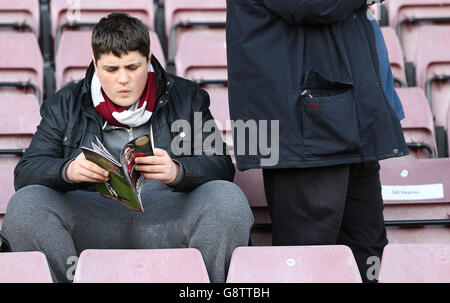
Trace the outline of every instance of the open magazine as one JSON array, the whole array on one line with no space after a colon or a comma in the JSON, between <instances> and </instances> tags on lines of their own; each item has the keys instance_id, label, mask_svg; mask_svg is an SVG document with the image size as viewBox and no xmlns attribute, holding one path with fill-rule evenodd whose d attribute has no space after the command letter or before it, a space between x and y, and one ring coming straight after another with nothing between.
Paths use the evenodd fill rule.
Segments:
<instances>
[{"instance_id":1,"label":"open magazine","mask_svg":"<svg viewBox=\"0 0 450 303\"><path fill-rule=\"evenodd\" d=\"M125 144L120 153L120 161L117 161L102 144L96 136L96 144L91 141L92 149L81 147L86 158L109 172L109 181L97 184L97 188L102 196L116 201L136 211L143 212L143 208L140 195L142 187L148 180L135 170L135 158L143 156L153 156L153 151L151 141L149 135L145 135L136 138Z\"/></svg>"}]
</instances>

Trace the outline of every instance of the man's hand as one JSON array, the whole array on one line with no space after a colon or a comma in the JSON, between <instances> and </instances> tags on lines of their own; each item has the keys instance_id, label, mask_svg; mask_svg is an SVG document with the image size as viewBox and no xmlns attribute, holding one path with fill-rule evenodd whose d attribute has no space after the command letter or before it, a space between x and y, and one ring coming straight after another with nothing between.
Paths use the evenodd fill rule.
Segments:
<instances>
[{"instance_id":1,"label":"man's hand","mask_svg":"<svg viewBox=\"0 0 450 303\"><path fill-rule=\"evenodd\" d=\"M65 173L67 179L73 182L79 183L84 182L92 182L99 183L104 182L109 180L109 172L90 161L86 159L82 152L76 159L71 162L67 168Z\"/></svg>"},{"instance_id":2,"label":"man's hand","mask_svg":"<svg viewBox=\"0 0 450 303\"><path fill-rule=\"evenodd\" d=\"M154 156L140 157L136 157L135 162L140 165L136 165L135 169L141 173L145 178L153 180L158 180L166 184L169 184L175 181L179 173L180 168L178 164L173 161L165 150L156 148L154 150Z\"/></svg>"}]
</instances>

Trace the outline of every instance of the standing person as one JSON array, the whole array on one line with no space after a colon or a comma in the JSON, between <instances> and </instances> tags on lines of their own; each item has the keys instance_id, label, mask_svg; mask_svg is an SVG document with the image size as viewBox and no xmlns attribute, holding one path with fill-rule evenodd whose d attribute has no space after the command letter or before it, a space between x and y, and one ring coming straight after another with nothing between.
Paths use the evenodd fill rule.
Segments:
<instances>
[{"instance_id":1,"label":"standing person","mask_svg":"<svg viewBox=\"0 0 450 303\"><path fill-rule=\"evenodd\" d=\"M383 215L383 204L379 174L379 160L407 155L408 151L399 120L403 118L403 110L395 91L385 45L377 24L370 20L366 0L325 0L321 1L299 0L227 0L227 37L230 120L266 120L279 121L279 138L269 137L268 141L279 142L279 161L273 165L261 165L264 157L260 151L257 155L239 154L235 136L235 152L238 169L262 168L266 196L272 221L272 245L325 245L344 244L351 248L355 256L363 281L374 281L368 273L374 256L380 258L387 241Z\"/></svg>"},{"instance_id":2,"label":"standing person","mask_svg":"<svg viewBox=\"0 0 450 303\"><path fill-rule=\"evenodd\" d=\"M190 247L199 249L202 254L211 282L224 282L232 252L236 247L247 245L253 218L245 194L232 182L235 170L230 157L215 151L225 149L225 143L216 141L210 146L202 145L203 139L215 131L204 132L201 127L194 127L191 137L189 129L172 132L172 123L182 120L189 125L194 124L194 116L201 114L200 126L213 118L209 110L209 95L191 81L167 74L150 51L149 29L140 21L123 13L113 13L99 21L93 30L92 39L93 61L90 65L83 80L68 85L43 103L41 110L42 119L30 146L15 169L15 187L17 191L9 202L3 225L2 235L9 243L12 251L42 251L46 256L55 282L68 282L72 278L67 261L78 255L85 249L129 249ZM147 133L153 138L154 156L136 158L136 169L149 180L140 192L145 213L135 212L115 202L101 197L94 185L108 180L108 172L84 158L81 146L90 147L97 136L116 159L126 142ZM180 137L183 145L190 148L182 155L172 151L173 140Z\"/></svg>"}]
</instances>

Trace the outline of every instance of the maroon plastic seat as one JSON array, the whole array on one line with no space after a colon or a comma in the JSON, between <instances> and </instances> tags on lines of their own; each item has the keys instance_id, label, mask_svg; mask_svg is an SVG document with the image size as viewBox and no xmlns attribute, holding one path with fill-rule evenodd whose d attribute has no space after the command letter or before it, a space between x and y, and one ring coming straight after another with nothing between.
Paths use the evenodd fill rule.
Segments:
<instances>
[{"instance_id":1,"label":"maroon plastic seat","mask_svg":"<svg viewBox=\"0 0 450 303\"><path fill-rule=\"evenodd\" d=\"M38 38L40 34L39 7L39 1L31 0L16 0L14 1L0 1L0 24L23 24L27 26L30 31L34 31Z\"/></svg>"},{"instance_id":2,"label":"maroon plastic seat","mask_svg":"<svg viewBox=\"0 0 450 303\"><path fill-rule=\"evenodd\" d=\"M403 86L406 86L406 80L403 51L397 36L395 30L389 27L380 27L388 50L388 54L391 67L394 79L400 81Z\"/></svg>"},{"instance_id":3,"label":"maroon plastic seat","mask_svg":"<svg viewBox=\"0 0 450 303\"><path fill-rule=\"evenodd\" d=\"M0 253L0 283L53 283L49 267L45 255L41 252L34 251L32 252L16 252Z\"/></svg>"},{"instance_id":4,"label":"maroon plastic seat","mask_svg":"<svg viewBox=\"0 0 450 303\"><path fill-rule=\"evenodd\" d=\"M435 126L446 126L446 114L449 106L450 94L450 65L450 26L423 26L420 32L420 39L417 47L416 60L416 64L417 86L422 87L425 91L427 97L431 98L431 106L435 119ZM448 80L444 81L431 82L435 77L447 76Z\"/></svg>"},{"instance_id":5,"label":"maroon plastic seat","mask_svg":"<svg viewBox=\"0 0 450 303\"><path fill-rule=\"evenodd\" d=\"M59 0L54 1L50 1L52 32L55 43L55 51L59 43L58 32L62 32L65 25L72 23L82 23L95 24L102 18L112 12L124 12L129 14L134 17L138 18L151 29L154 29L154 6L153 1L145 0L131 0L127 1L117 0L100 1L84 0L73 1Z\"/></svg>"},{"instance_id":6,"label":"maroon plastic seat","mask_svg":"<svg viewBox=\"0 0 450 303\"><path fill-rule=\"evenodd\" d=\"M261 169L251 169L244 171L240 171L236 168L234 183L240 187L245 194L248 200L251 207L267 207L267 204L264 189L263 177Z\"/></svg>"},{"instance_id":7,"label":"maroon plastic seat","mask_svg":"<svg viewBox=\"0 0 450 303\"><path fill-rule=\"evenodd\" d=\"M25 94L21 95L15 95L3 96L1 102L3 107L9 110L0 111L0 218L5 214L7 205L11 197L14 193L14 187L13 183L14 177L13 172L16 165L20 158L20 152L28 147L40 121L39 106L34 96L30 94Z\"/></svg>"},{"instance_id":8,"label":"maroon plastic seat","mask_svg":"<svg viewBox=\"0 0 450 303\"><path fill-rule=\"evenodd\" d=\"M175 58L175 63L177 70L177 75L193 80L201 81L202 80L227 80L227 65L226 40L225 31L220 29L199 32L193 31L185 32L180 38L179 45L180 47Z\"/></svg>"},{"instance_id":9,"label":"maroon plastic seat","mask_svg":"<svg viewBox=\"0 0 450 303\"><path fill-rule=\"evenodd\" d=\"M226 23L226 0L165 0L164 4L165 22L166 34L169 39L168 43L169 57L171 59L175 56L176 50L180 48L180 46L174 46L173 44L179 45L178 41L182 32L201 29L201 26L191 27L186 27L175 29L178 24L185 23Z\"/></svg>"},{"instance_id":10,"label":"maroon plastic seat","mask_svg":"<svg viewBox=\"0 0 450 303\"><path fill-rule=\"evenodd\" d=\"M73 81L77 81L84 78L87 69L92 59L92 55L91 38L92 30L82 30L78 31L68 31L62 35L59 48L55 57L55 63L56 85L57 91L66 84ZM151 50L163 66L165 66L165 57L158 37L155 32L150 31ZM74 51L75 48L78 51Z\"/></svg>"},{"instance_id":11,"label":"maroon plastic seat","mask_svg":"<svg viewBox=\"0 0 450 303\"><path fill-rule=\"evenodd\" d=\"M379 275L379 283L450 283L450 245L446 244L389 244L384 248Z\"/></svg>"},{"instance_id":12,"label":"maroon plastic seat","mask_svg":"<svg viewBox=\"0 0 450 303\"><path fill-rule=\"evenodd\" d=\"M203 259L200 251L194 248L178 248L176 249L148 249L126 250L95 250L89 249L82 252L78 261L74 279L74 283L210 283Z\"/></svg>"},{"instance_id":13,"label":"maroon plastic seat","mask_svg":"<svg viewBox=\"0 0 450 303\"><path fill-rule=\"evenodd\" d=\"M234 250L230 263L227 279L227 283L361 283L362 281L357 265L352 252L349 247L341 245L321 245L319 246L297 246L239 247Z\"/></svg>"},{"instance_id":14,"label":"maroon plastic seat","mask_svg":"<svg viewBox=\"0 0 450 303\"><path fill-rule=\"evenodd\" d=\"M224 139L228 145L232 146L232 136L230 131L228 98L227 75L227 67L226 38L224 29L212 29L203 31L186 31L180 37L179 50L175 58L175 63L177 71L177 75L195 81L210 94L210 110L223 134Z\"/></svg>"},{"instance_id":15,"label":"maroon plastic seat","mask_svg":"<svg viewBox=\"0 0 450 303\"><path fill-rule=\"evenodd\" d=\"M450 169L450 158L422 159L399 159L380 160L380 175L384 204L384 218L388 223L387 235L390 243L450 243L450 236L448 230L448 223L450 211L450 180L448 176ZM410 226L407 228L401 227Z\"/></svg>"},{"instance_id":16,"label":"maroon plastic seat","mask_svg":"<svg viewBox=\"0 0 450 303\"><path fill-rule=\"evenodd\" d=\"M43 58L41 53L36 35L28 32L19 33L11 32L4 32L0 34L0 44L2 47L0 54L0 83L17 83L17 86L0 87L0 95L11 94L22 94L26 92L34 93L39 98L38 102L42 102L43 92Z\"/></svg>"},{"instance_id":17,"label":"maroon plastic seat","mask_svg":"<svg viewBox=\"0 0 450 303\"><path fill-rule=\"evenodd\" d=\"M405 139L407 143L422 143L428 145L436 156L437 154L437 148L433 123L433 117L426 97L422 89L417 87L412 87L410 88L397 88L396 90L402 103L405 114L405 118L401 122L402 128L404 132ZM430 152L425 148L419 148L415 150L411 150L411 153L409 157L420 158L430 158Z\"/></svg>"},{"instance_id":18,"label":"maroon plastic seat","mask_svg":"<svg viewBox=\"0 0 450 303\"><path fill-rule=\"evenodd\" d=\"M387 6L389 14L389 26L397 30L400 23L408 19L433 18L444 18L448 20L450 16L450 0L388 0L385 5ZM401 36L400 41L402 45L406 61L413 63L416 57L415 53L419 37L419 31L421 27L430 22L416 22L414 23L407 23L401 26Z\"/></svg>"},{"instance_id":19,"label":"maroon plastic seat","mask_svg":"<svg viewBox=\"0 0 450 303\"><path fill-rule=\"evenodd\" d=\"M446 129L448 130L450 126L450 107L449 107L447 115L447 125ZM447 143L448 149L446 150L450 150L450 132L447 132ZM450 97L448 101L450 104Z\"/></svg>"}]
</instances>

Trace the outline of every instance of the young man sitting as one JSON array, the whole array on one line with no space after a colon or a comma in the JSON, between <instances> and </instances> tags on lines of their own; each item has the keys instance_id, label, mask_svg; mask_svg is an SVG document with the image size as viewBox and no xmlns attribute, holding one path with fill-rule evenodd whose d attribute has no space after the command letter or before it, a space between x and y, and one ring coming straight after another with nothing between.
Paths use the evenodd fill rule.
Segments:
<instances>
[{"instance_id":1,"label":"young man sitting","mask_svg":"<svg viewBox=\"0 0 450 303\"><path fill-rule=\"evenodd\" d=\"M90 65L83 80L68 85L43 103L41 110L42 119L30 146L15 169L15 187L17 191L10 201L3 224L2 236L8 241L12 251L42 251L46 256L55 282L68 282L72 278L67 261L87 249L138 249L191 247L201 250L211 282L224 282L232 252L236 247L247 245L253 217L246 198L242 191L232 183L235 170L230 157L225 154L226 145L221 141L208 147L194 137L203 139L219 131L204 132L201 127L193 127L195 117L201 116L200 126L213 118L209 110L209 95L190 81L167 74L151 53L148 29L141 21L121 13L113 13L99 21L92 33L93 61ZM95 183L108 181L108 172L87 160L81 150L81 146L90 147L97 136L116 159L122 147L130 140L149 133L154 145L154 156L136 158L136 169L149 180L143 188L141 196L145 212L134 212L117 203L102 197L96 192ZM174 138L183 139L189 151L181 155L173 152ZM172 130L174 121L187 121L192 130Z\"/></svg>"}]
</instances>

